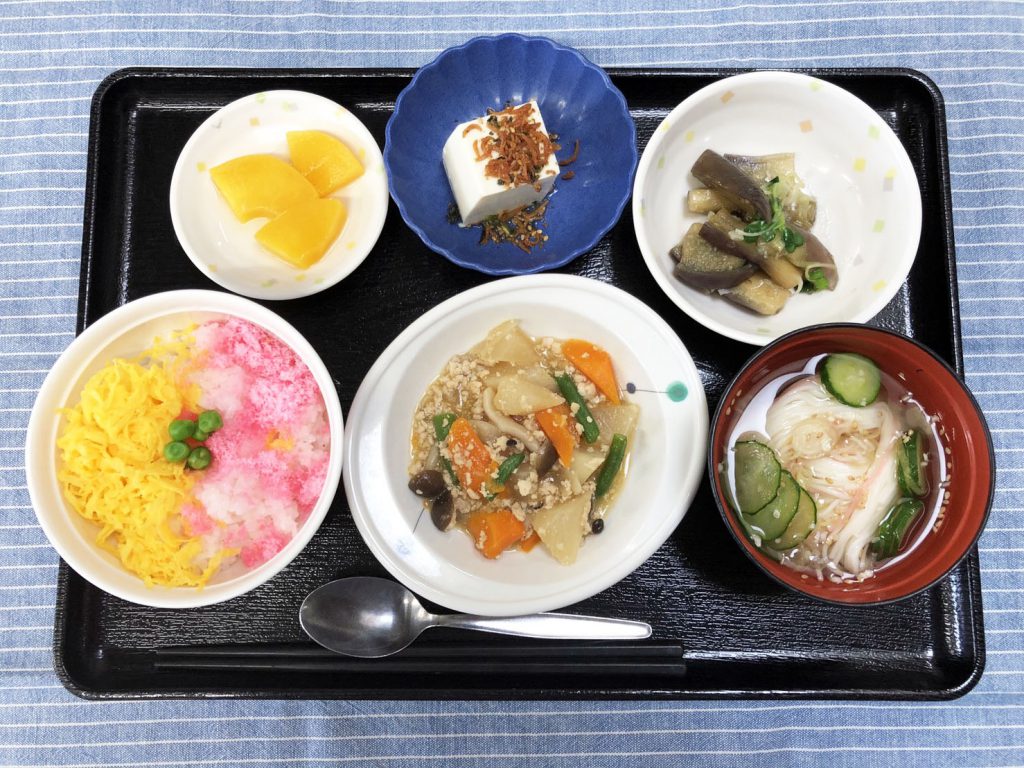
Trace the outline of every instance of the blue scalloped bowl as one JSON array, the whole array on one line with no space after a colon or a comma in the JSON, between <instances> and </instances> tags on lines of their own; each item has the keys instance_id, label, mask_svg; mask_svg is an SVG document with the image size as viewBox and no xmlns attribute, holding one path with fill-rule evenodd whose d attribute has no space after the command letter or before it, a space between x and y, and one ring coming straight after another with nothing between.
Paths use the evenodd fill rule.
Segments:
<instances>
[{"instance_id":1,"label":"blue scalloped bowl","mask_svg":"<svg viewBox=\"0 0 1024 768\"><path fill-rule=\"evenodd\" d=\"M618 220L630 195L637 158L635 126L623 97L604 71L577 52L544 38L504 35L474 38L463 45L443 51L434 61L420 69L398 98L386 130L384 157L392 197L405 221L429 247L459 265L493 275L527 274L562 266L593 247ZM575 170L575 179L557 181L546 216L547 243L528 254L510 244L479 244L479 227L462 228L447 221L447 212L453 198L442 163L443 144L457 124L485 114L488 108L502 109L506 102L521 103L536 98L548 130L559 135L560 157L568 156L575 140L580 139L579 159L565 170Z\"/></svg>"}]
</instances>

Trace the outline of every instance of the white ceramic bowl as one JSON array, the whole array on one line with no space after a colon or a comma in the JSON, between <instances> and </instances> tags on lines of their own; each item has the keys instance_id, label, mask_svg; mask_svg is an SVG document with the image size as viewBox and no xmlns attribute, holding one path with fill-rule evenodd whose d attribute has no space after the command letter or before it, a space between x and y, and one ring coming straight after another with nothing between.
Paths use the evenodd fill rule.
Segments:
<instances>
[{"instance_id":1,"label":"white ceramic bowl","mask_svg":"<svg viewBox=\"0 0 1024 768\"><path fill-rule=\"evenodd\" d=\"M648 307L617 288L590 279L561 275L535 275L498 280L467 291L433 308L405 330L381 355L360 386L349 414L345 464L345 484L352 515L367 545L392 576L420 595L454 610L487 615L515 615L561 608L600 592L635 570L668 538L686 513L701 479L709 418L702 384L690 355L672 329ZM642 408L628 476L600 535L587 537L575 565L561 566L540 547L528 553L510 550L494 561L483 558L464 533L437 531L418 498L407 489L412 417L420 398L451 356L468 350L494 326L514 317L531 336L582 337L607 348L616 364L621 386L634 385L637 391L629 397ZM675 402L666 391L681 395L685 388L686 396Z\"/></svg>"},{"instance_id":2,"label":"white ceramic bowl","mask_svg":"<svg viewBox=\"0 0 1024 768\"><path fill-rule=\"evenodd\" d=\"M170 211L175 232L185 253L205 276L232 292L260 299L292 299L320 292L345 278L367 257L381 233L388 208L388 192L381 151L371 133L354 114L331 100L306 92L282 90L249 95L224 106L202 123L183 148L174 169L170 189ZM268 219L258 218L243 224L237 220L211 180L207 169L239 156L263 152L289 159L286 132L294 130L320 130L342 139L356 154L364 166L363 176L331 195L344 203L348 214L343 230L323 258L306 270L295 269L260 246L253 235Z\"/></svg>"},{"instance_id":3,"label":"white ceramic bowl","mask_svg":"<svg viewBox=\"0 0 1024 768\"><path fill-rule=\"evenodd\" d=\"M673 110L656 130L641 157L633 189L633 219L640 249L653 276L670 299L695 320L719 334L759 346L798 328L826 322L866 322L884 308L905 280L918 250L922 218L921 196L914 170L901 142L874 110L842 88L807 75L783 72L754 72L723 79L696 92ZM796 165L807 191L818 199L818 217L812 231L836 258L840 278L835 291L795 295L776 316L764 317L744 309L719 296L705 294L673 278L669 250L678 243L690 225L705 218L686 211L686 191L700 185L689 171L704 149L733 154L795 153Z\"/></svg>"},{"instance_id":4,"label":"white ceramic bowl","mask_svg":"<svg viewBox=\"0 0 1024 768\"><path fill-rule=\"evenodd\" d=\"M318 529L336 493L341 474L343 443L343 419L340 403L331 376L313 348L297 330L274 313L246 299L216 291L188 290L160 293L128 303L99 319L78 336L58 359L44 381L30 417L26 442L26 474L29 493L38 521L59 555L84 579L115 596L134 603L156 607L187 608L219 603L247 592L272 578L295 558ZM76 403L87 379L116 357L133 357L151 345L155 337L219 315L243 318L267 330L294 350L312 372L322 394L328 415L331 439L330 456L325 483L318 500L306 521L288 544L267 562L249 571L239 563L220 572L203 588L146 587L140 579L123 568L116 557L94 545L97 527L79 516L65 501L57 480L59 457L56 442L63 419L57 410Z\"/></svg>"}]
</instances>

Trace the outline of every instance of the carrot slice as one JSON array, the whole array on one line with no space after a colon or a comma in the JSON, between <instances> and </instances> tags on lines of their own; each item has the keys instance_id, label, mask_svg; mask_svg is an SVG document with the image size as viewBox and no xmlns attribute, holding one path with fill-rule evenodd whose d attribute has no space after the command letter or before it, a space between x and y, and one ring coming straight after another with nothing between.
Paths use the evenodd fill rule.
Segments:
<instances>
[{"instance_id":1,"label":"carrot slice","mask_svg":"<svg viewBox=\"0 0 1024 768\"><path fill-rule=\"evenodd\" d=\"M530 552L541 540L536 531L532 531L530 535L524 539L522 539L519 545L522 552Z\"/></svg>"},{"instance_id":2,"label":"carrot slice","mask_svg":"<svg viewBox=\"0 0 1024 768\"><path fill-rule=\"evenodd\" d=\"M570 467L577 440L575 428L575 420L568 406L563 404L534 413L539 425L554 447L563 466Z\"/></svg>"},{"instance_id":3,"label":"carrot slice","mask_svg":"<svg viewBox=\"0 0 1024 768\"><path fill-rule=\"evenodd\" d=\"M521 540L525 532L525 525L507 507L496 510L480 510L470 515L466 523L466 527L472 538L476 547L486 558L495 559L504 551Z\"/></svg>"},{"instance_id":4,"label":"carrot slice","mask_svg":"<svg viewBox=\"0 0 1024 768\"><path fill-rule=\"evenodd\" d=\"M452 423L448 436L448 445L452 464L459 482L465 487L481 495L495 494L501 490L493 478L497 465L486 446L467 419L460 417Z\"/></svg>"},{"instance_id":5,"label":"carrot slice","mask_svg":"<svg viewBox=\"0 0 1024 768\"><path fill-rule=\"evenodd\" d=\"M569 339L562 344L562 351L565 357L582 373L614 404L620 404L619 390L610 355L603 349L587 341L576 339Z\"/></svg>"}]
</instances>

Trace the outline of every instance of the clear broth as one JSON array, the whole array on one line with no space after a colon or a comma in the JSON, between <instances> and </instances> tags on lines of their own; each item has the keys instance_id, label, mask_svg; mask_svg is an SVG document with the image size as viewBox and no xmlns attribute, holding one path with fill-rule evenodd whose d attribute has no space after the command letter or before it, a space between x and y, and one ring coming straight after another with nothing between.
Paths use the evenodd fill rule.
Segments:
<instances>
[{"instance_id":1,"label":"clear broth","mask_svg":"<svg viewBox=\"0 0 1024 768\"><path fill-rule=\"evenodd\" d=\"M936 419L929 416L913 395L898 378L881 371L882 387L877 400L887 402L899 412L904 426L916 429L927 442L925 449L928 491L924 499L924 511L915 520L903 539L908 543L893 557L877 561L871 573L896 563L909 556L941 521L945 511L946 489L948 482L945 448L940 437L941 428ZM719 471L735 514L741 514L732 500L736 495L735 463L732 458L736 443L747 433L756 433L767 439L767 416L769 409L786 388L807 376L817 376L818 369L826 354L820 354L807 360L801 368L772 378L754 394L736 419L726 441L727 450ZM788 566L805 573L841 581L858 581L857 575L846 573L845 577L824 569L818 570L794 563L786 555L794 550L778 551L761 543L759 549ZM821 499L814 498L815 504L821 506Z\"/></svg>"}]
</instances>

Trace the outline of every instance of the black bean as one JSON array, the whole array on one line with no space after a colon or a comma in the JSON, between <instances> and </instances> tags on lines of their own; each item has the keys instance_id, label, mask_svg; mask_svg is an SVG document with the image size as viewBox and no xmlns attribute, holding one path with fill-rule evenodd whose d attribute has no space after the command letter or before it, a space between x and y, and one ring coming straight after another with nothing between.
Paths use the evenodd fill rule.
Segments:
<instances>
[{"instance_id":1,"label":"black bean","mask_svg":"<svg viewBox=\"0 0 1024 768\"><path fill-rule=\"evenodd\" d=\"M432 501L430 507L431 519L435 526L442 531L448 531L452 526L455 519L455 514L453 500L451 493L446 489Z\"/></svg>"},{"instance_id":2,"label":"black bean","mask_svg":"<svg viewBox=\"0 0 1024 768\"><path fill-rule=\"evenodd\" d=\"M599 534L603 531L604 527L604 520L599 518L592 521L591 525L591 529L594 534Z\"/></svg>"},{"instance_id":3,"label":"black bean","mask_svg":"<svg viewBox=\"0 0 1024 768\"><path fill-rule=\"evenodd\" d=\"M409 489L419 496L427 498L435 498L444 492L446 488L443 476L438 470L424 470L411 477L408 483Z\"/></svg>"}]
</instances>

